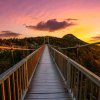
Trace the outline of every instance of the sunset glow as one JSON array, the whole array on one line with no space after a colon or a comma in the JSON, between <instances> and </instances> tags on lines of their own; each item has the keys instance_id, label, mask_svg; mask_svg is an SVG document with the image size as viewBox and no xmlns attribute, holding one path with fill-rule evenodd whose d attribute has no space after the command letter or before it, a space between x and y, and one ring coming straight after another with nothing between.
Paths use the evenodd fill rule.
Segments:
<instances>
[{"instance_id":1,"label":"sunset glow","mask_svg":"<svg viewBox=\"0 0 100 100\"><path fill-rule=\"evenodd\" d=\"M67 34L69 33L73 34L79 38L87 42L95 42L100 41L100 0L0 0L0 32L2 35L2 31L10 31L21 34L21 35L17 37L28 37L43 36L47 35L52 36L62 37ZM36 26L39 22L43 22L45 23L49 20L53 20L51 19L56 19L57 22L62 22L67 21L68 23L65 23L65 26L61 27L60 29L56 29L53 31L48 31L48 26L45 28L47 28L46 31L42 30L34 29L27 28L26 26ZM69 23L69 21L65 19L70 19L70 23L71 22L75 24L73 25L68 26Z\"/></svg>"}]
</instances>

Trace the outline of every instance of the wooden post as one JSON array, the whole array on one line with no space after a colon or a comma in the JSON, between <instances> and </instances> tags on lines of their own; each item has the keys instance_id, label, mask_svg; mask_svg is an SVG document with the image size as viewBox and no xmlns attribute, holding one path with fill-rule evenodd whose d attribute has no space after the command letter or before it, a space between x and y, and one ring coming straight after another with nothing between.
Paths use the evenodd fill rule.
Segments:
<instances>
[{"instance_id":1,"label":"wooden post","mask_svg":"<svg viewBox=\"0 0 100 100\"><path fill-rule=\"evenodd\" d=\"M55 59L55 51L53 51L54 53L54 61Z\"/></svg>"},{"instance_id":2,"label":"wooden post","mask_svg":"<svg viewBox=\"0 0 100 100\"><path fill-rule=\"evenodd\" d=\"M88 80L86 77L85 82L85 88L84 95L84 99L88 99L86 98L87 94L87 88L88 84L87 86L88 82L87 84Z\"/></svg>"},{"instance_id":3,"label":"wooden post","mask_svg":"<svg viewBox=\"0 0 100 100\"><path fill-rule=\"evenodd\" d=\"M26 71L25 69L26 73L26 86L28 89L28 67L27 69L28 65L27 67L27 61L26 61L25 65Z\"/></svg>"},{"instance_id":4,"label":"wooden post","mask_svg":"<svg viewBox=\"0 0 100 100\"><path fill-rule=\"evenodd\" d=\"M67 72L66 60L66 58L65 60L63 56L63 64L64 70L63 68L64 72L64 77L66 81L66 75L67 77L66 73L67 75L66 71Z\"/></svg>"},{"instance_id":5,"label":"wooden post","mask_svg":"<svg viewBox=\"0 0 100 100\"><path fill-rule=\"evenodd\" d=\"M70 90L71 78L71 65L69 59L67 62L67 85Z\"/></svg>"},{"instance_id":6,"label":"wooden post","mask_svg":"<svg viewBox=\"0 0 100 100\"><path fill-rule=\"evenodd\" d=\"M24 82L24 90L26 90L26 72L25 74L26 70L25 72L26 66L25 68L25 64L24 62L23 72L23 76L24 80L23 78Z\"/></svg>"},{"instance_id":7,"label":"wooden post","mask_svg":"<svg viewBox=\"0 0 100 100\"><path fill-rule=\"evenodd\" d=\"M83 74L81 73L80 85L80 91L79 100L83 99L82 98L82 87L83 83L82 85L83 79Z\"/></svg>"},{"instance_id":8,"label":"wooden post","mask_svg":"<svg viewBox=\"0 0 100 100\"><path fill-rule=\"evenodd\" d=\"M67 62L66 64L67 60L63 58L64 60L63 64L64 68L64 74L66 82L67 82L67 65L66 67Z\"/></svg>"},{"instance_id":9,"label":"wooden post","mask_svg":"<svg viewBox=\"0 0 100 100\"><path fill-rule=\"evenodd\" d=\"M12 76L13 88L13 94L14 98L12 99L16 100L16 96L15 87L15 81L14 74L13 72Z\"/></svg>"},{"instance_id":10,"label":"wooden post","mask_svg":"<svg viewBox=\"0 0 100 100\"><path fill-rule=\"evenodd\" d=\"M22 65L21 68L21 78L22 90L22 94L23 96L24 88L24 82L23 77L24 79L23 74L23 66L25 65Z\"/></svg>"},{"instance_id":11,"label":"wooden post","mask_svg":"<svg viewBox=\"0 0 100 100\"><path fill-rule=\"evenodd\" d=\"M90 91L90 100L93 100L93 83L91 81L91 85L90 83L91 86Z\"/></svg>"},{"instance_id":12,"label":"wooden post","mask_svg":"<svg viewBox=\"0 0 100 100\"><path fill-rule=\"evenodd\" d=\"M79 100L79 87L80 83L79 79L80 73L78 69L77 71L77 88L76 95L76 99Z\"/></svg>"},{"instance_id":13,"label":"wooden post","mask_svg":"<svg viewBox=\"0 0 100 100\"><path fill-rule=\"evenodd\" d=\"M2 96L2 100L6 100L5 96L5 92L4 83L4 81L1 85Z\"/></svg>"},{"instance_id":14,"label":"wooden post","mask_svg":"<svg viewBox=\"0 0 100 100\"><path fill-rule=\"evenodd\" d=\"M10 75L7 80L8 84L8 92L9 100L11 100L11 92L10 81Z\"/></svg>"},{"instance_id":15,"label":"wooden post","mask_svg":"<svg viewBox=\"0 0 100 100\"><path fill-rule=\"evenodd\" d=\"M19 77L20 87L19 91L20 89L20 99L22 95L22 85L21 80L22 82L21 77L21 68L19 68Z\"/></svg>"},{"instance_id":16,"label":"wooden post","mask_svg":"<svg viewBox=\"0 0 100 100\"><path fill-rule=\"evenodd\" d=\"M100 100L100 88L99 86L98 96L98 100Z\"/></svg>"},{"instance_id":17,"label":"wooden post","mask_svg":"<svg viewBox=\"0 0 100 100\"><path fill-rule=\"evenodd\" d=\"M74 84L73 82L74 88L73 90L74 98L76 98L76 68L74 66Z\"/></svg>"},{"instance_id":18,"label":"wooden post","mask_svg":"<svg viewBox=\"0 0 100 100\"><path fill-rule=\"evenodd\" d=\"M64 79L65 77L65 70L66 72L65 68L64 63L64 58L62 56L62 61L63 73Z\"/></svg>"},{"instance_id":19,"label":"wooden post","mask_svg":"<svg viewBox=\"0 0 100 100\"><path fill-rule=\"evenodd\" d=\"M73 91L73 66L71 66L71 82L70 80L71 84L70 82L71 86L70 84L71 90L72 93Z\"/></svg>"},{"instance_id":20,"label":"wooden post","mask_svg":"<svg viewBox=\"0 0 100 100\"><path fill-rule=\"evenodd\" d=\"M17 99L20 100L19 93L19 89L18 78L18 69L16 72L16 83L17 95Z\"/></svg>"},{"instance_id":21,"label":"wooden post","mask_svg":"<svg viewBox=\"0 0 100 100\"><path fill-rule=\"evenodd\" d=\"M24 91L26 88L26 73L25 69L26 71L25 62L24 64L24 70L23 68L24 72Z\"/></svg>"}]
</instances>

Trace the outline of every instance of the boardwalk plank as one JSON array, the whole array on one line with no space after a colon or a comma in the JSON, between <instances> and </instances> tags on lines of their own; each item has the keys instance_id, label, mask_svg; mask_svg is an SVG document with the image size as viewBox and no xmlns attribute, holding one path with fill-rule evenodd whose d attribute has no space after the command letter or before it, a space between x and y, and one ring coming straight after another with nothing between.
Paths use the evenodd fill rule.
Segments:
<instances>
[{"instance_id":1,"label":"boardwalk plank","mask_svg":"<svg viewBox=\"0 0 100 100\"><path fill-rule=\"evenodd\" d=\"M56 68L56 66L51 57L49 53L48 47L46 46L43 53L39 63L38 66L38 67L34 76L31 82L27 95L26 94L25 100L72 100L70 94L66 92L66 91L63 80L62 79Z\"/></svg>"}]
</instances>

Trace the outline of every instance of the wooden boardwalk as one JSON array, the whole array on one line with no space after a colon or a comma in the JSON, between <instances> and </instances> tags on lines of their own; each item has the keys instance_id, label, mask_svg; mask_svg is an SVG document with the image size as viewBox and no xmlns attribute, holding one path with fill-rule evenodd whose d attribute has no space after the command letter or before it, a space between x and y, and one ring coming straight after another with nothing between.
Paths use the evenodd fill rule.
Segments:
<instances>
[{"instance_id":1,"label":"wooden boardwalk","mask_svg":"<svg viewBox=\"0 0 100 100\"><path fill-rule=\"evenodd\" d=\"M56 66L51 57L49 53L48 47L46 45L45 48L39 63L34 76L32 80L27 94L25 98L25 100L72 100L70 95L67 91L66 93L66 89L64 87L64 83L57 69L56 70Z\"/></svg>"}]
</instances>

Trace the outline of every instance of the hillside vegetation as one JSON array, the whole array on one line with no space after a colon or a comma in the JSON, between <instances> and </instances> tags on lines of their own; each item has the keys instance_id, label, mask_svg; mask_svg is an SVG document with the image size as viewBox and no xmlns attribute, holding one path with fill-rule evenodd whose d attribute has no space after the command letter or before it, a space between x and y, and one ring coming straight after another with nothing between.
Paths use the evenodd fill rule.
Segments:
<instances>
[{"instance_id":1,"label":"hillside vegetation","mask_svg":"<svg viewBox=\"0 0 100 100\"><path fill-rule=\"evenodd\" d=\"M73 35L72 34L68 34L61 38L53 37L49 37L49 44L50 44L60 51L61 52L68 56L74 60L90 70L96 74L100 76L100 46L94 45L89 46L80 48L78 49L78 53L77 55L77 51L74 47L74 49L66 49L68 50L58 49L61 48L73 47L77 45L82 45L87 44L87 43L79 39ZM7 46L12 46L26 48L36 49L37 48L41 45L48 42L48 37L35 37L33 38L16 39L14 39L0 40L0 45ZM25 57L30 53L33 51L30 52L28 50L27 52L25 51L14 51L14 57L13 55L15 62L16 63L10 63L12 62L11 51L2 51L4 52L0 53L0 73L4 72L6 70ZM2 56L1 55L5 55L2 59Z\"/></svg>"},{"instance_id":2,"label":"hillside vegetation","mask_svg":"<svg viewBox=\"0 0 100 100\"><path fill-rule=\"evenodd\" d=\"M83 48L78 48L78 50L77 52L76 48L72 49L66 49L68 50L62 49L58 49L60 48L54 47L57 49L74 60L90 70L96 74L100 76L100 46L94 45L90 45L92 46L81 47ZM87 43L79 39L71 34L67 34L69 35L66 35L62 38L50 38L50 43L53 45L57 46L61 48L63 47L64 48L70 47L74 47L78 45L82 45L87 44ZM78 54L76 53L78 52Z\"/></svg>"}]
</instances>

